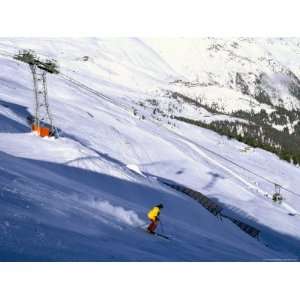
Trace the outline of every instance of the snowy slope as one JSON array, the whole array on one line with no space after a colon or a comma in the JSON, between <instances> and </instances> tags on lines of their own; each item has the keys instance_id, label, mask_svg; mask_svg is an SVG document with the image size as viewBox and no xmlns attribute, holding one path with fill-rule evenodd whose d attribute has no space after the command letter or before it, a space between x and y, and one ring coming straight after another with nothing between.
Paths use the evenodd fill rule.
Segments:
<instances>
[{"instance_id":1,"label":"snowy slope","mask_svg":"<svg viewBox=\"0 0 300 300\"><path fill-rule=\"evenodd\" d=\"M209 131L166 118L153 117L153 109L147 100L155 99L168 108L170 99L159 92L169 87L169 82L188 76L171 59L167 59L147 42L135 39L41 39L37 40L21 39L1 39L0 44L0 167L1 231L0 260L95 260L112 261L135 260L139 261L168 260L184 261L215 260L254 260L299 259L300 240L299 225L300 200L296 195L286 194L286 200L282 206L275 206L270 199L274 187L261 178L242 170L227 160L231 160L298 193L300 189L297 184L300 173L299 169L262 150L250 149L244 151L245 145L227 139ZM33 100L31 75L27 66L9 57L21 48L34 49L41 55L58 60L62 74L48 76L48 90L55 123L62 135L59 139L40 138L31 133L25 121L27 114L33 112ZM192 199L161 184L156 177L172 180L197 190L221 203L233 214L259 228L262 233L260 241L253 239L228 220L221 222ZM146 215L148 208L160 202L166 204L162 216L164 232L172 237L170 241L147 235L141 228L147 222ZM186 106L189 113L207 115L207 111Z\"/></svg>"},{"instance_id":2,"label":"snowy slope","mask_svg":"<svg viewBox=\"0 0 300 300\"><path fill-rule=\"evenodd\" d=\"M287 109L299 109L300 105L299 97L291 92L289 86L299 86L299 81L296 76L300 76L300 41L296 38L277 39L239 38L226 39L216 38L205 38L200 39L182 38L164 39L153 38L146 39L146 43L155 49L177 72L181 74L184 81L194 85L188 87L184 84L177 84L172 88L191 97L201 97L209 105L216 101L223 106L227 113L241 109L258 111L262 108L272 112L272 107L257 100L257 90L258 86L264 89L269 96L272 105L282 105ZM247 89L243 90L238 82L240 77Z\"/></svg>"}]
</instances>

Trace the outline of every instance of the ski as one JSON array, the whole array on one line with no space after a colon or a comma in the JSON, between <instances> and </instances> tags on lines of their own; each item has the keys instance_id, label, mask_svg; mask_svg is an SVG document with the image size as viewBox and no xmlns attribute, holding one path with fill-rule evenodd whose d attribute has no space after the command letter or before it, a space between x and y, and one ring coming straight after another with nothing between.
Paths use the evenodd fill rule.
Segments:
<instances>
[{"instance_id":1,"label":"ski","mask_svg":"<svg viewBox=\"0 0 300 300\"><path fill-rule=\"evenodd\" d=\"M155 233L155 235L166 239L171 240L171 238L170 237L159 233Z\"/></svg>"},{"instance_id":2,"label":"ski","mask_svg":"<svg viewBox=\"0 0 300 300\"><path fill-rule=\"evenodd\" d=\"M166 239L171 240L171 237L165 235L160 233L151 233L146 229L144 229L146 233L150 234L148 235L156 236Z\"/></svg>"}]
</instances>

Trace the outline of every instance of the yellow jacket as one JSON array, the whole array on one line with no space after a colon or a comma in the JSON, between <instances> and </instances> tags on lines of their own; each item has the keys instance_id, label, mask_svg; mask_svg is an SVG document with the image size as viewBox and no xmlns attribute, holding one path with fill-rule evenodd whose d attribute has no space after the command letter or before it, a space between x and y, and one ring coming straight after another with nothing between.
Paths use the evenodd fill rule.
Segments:
<instances>
[{"instance_id":1,"label":"yellow jacket","mask_svg":"<svg viewBox=\"0 0 300 300\"><path fill-rule=\"evenodd\" d=\"M147 213L149 219L153 221L155 221L158 216L159 216L160 212L160 208L155 206L155 207L152 208L148 213L148 215Z\"/></svg>"}]
</instances>

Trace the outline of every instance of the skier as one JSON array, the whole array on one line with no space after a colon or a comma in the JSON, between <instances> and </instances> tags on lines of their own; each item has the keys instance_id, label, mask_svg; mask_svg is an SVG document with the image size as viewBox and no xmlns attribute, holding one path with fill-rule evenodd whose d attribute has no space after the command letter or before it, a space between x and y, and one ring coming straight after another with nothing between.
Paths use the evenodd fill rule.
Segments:
<instances>
[{"instance_id":1,"label":"skier","mask_svg":"<svg viewBox=\"0 0 300 300\"><path fill-rule=\"evenodd\" d=\"M155 234L155 231L159 223L159 219L160 211L163 207L163 204L158 204L160 205L155 206L149 211L147 215L149 219L151 222L148 227L147 229L149 233L154 234Z\"/></svg>"}]
</instances>

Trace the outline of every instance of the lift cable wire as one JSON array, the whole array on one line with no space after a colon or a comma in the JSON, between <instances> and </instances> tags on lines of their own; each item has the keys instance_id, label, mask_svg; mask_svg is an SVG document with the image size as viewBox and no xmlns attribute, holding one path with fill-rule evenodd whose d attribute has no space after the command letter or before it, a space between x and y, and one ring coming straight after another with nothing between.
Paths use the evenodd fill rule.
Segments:
<instances>
[{"instance_id":1,"label":"lift cable wire","mask_svg":"<svg viewBox=\"0 0 300 300\"><path fill-rule=\"evenodd\" d=\"M200 148L201 148L206 151L211 153L216 156L249 173L270 183L270 184L280 186L282 190L284 190L300 198L300 194L289 189L259 174L258 174L239 164L205 147L200 145L196 145ZM113 100L113 99L94 89L72 78L71 77L61 73L60 72L59 76L64 79L72 83L80 88L84 89L93 94L103 99L108 101L112 104L117 105ZM14 55L7 51L0 50L0 55L6 56L14 59ZM127 111L129 110L124 106L124 107L121 107Z\"/></svg>"}]
</instances>

